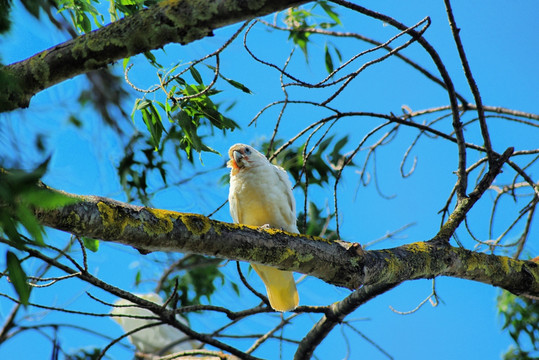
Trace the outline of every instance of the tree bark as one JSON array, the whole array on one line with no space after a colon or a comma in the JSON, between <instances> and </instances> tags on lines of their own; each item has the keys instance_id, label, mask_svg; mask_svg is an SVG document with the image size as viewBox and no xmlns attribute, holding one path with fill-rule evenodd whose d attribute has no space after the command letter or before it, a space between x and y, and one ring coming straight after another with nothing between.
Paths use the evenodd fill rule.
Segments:
<instances>
[{"instance_id":1,"label":"tree bark","mask_svg":"<svg viewBox=\"0 0 539 360\"><path fill-rule=\"evenodd\" d=\"M435 241L416 242L391 249L364 251L358 243L351 243L338 240L332 241L317 237L289 233L274 229L262 229L250 226L227 223L210 219L202 215L176 212L130 205L106 198L93 196L64 195L79 199L76 203L55 209L35 209L36 218L44 225L80 236L116 242L135 247L142 252L163 251L201 254L223 258L264 264L317 277L331 284L355 290L363 285L384 284L396 284L408 280L433 278L439 276L447 276L477 281L506 289L518 295L539 296L539 264L531 261L515 260L504 256L490 255L450 246L447 242Z\"/></svg>"},{"instance_id":2,"label":"tree bark","mask_svg":"<svg viewBox=\"0 0 539 360\"><path fill-rule=\"evenodd\" d=\"M80 74L104 67L118 60L162 47L171 42L186 44L213 34L212 30L308 2L303 0L167 0L94 31L50 48L25 60L0 68L0 112L28 107L31 97L42 90Z\"/></svg>"}]
</instances>

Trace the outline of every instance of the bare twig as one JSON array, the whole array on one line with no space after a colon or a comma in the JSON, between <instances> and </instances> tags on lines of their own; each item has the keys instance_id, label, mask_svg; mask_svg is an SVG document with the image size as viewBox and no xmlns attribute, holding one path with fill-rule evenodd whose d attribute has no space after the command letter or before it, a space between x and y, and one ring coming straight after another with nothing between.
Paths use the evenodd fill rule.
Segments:
<instances>
[{"instance_id":1,"label":"bare twig","mask_svg":"<svg viewBox=\"0 0 539 360\"><path fill-rule=\"evenodd\" d=\"M460 31L456 24L450 2L450 0L444 0L449 23L464 71L466 77L475 101L477 109L481 131L490 166L494 166L494 157L489 133L485 118L481 97L476 83L471 72L471 70L459 35Z\"/></svg>"}]
</instances>

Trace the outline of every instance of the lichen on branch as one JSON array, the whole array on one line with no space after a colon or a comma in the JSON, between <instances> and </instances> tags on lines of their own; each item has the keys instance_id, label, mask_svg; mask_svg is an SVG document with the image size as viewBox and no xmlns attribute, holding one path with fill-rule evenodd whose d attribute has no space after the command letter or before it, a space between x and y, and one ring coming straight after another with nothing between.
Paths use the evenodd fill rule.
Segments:
<instances>
[{"instance_id":1,"label":"lichen on branch","mask_svg":"<svg viewBox=\"0 0 539 360\"><path fill-rule=\"evenodd\" d=\"M432 240L413 243L390 249L364 251L359 244L290 233L274 229L266 229L214 220L198 214L182 213L136 206L101 197L68 195L78 198L78 202L54 209L37 209L35 213L39 221L44 225L71 233L76 235L116 242L135 247L143 252L161 251L191 253L264 264L317 277L328 283L355 290L363 285L384 284L396 284L408 280L433 278L439 276L448 276L482 282L503 288L517 294L539 296L539 264L531 261L514 260L504 256L489 255L451 246L446 242Z\"/></svg>"},{"instance_id":2,"label":"lichen on branch","mask_svg":"<svg viewBox=\"0 0 539 360\"><path fill-rule=\"evenodd\" d=\"M213 30L232 24L265 15L307 2L295 0L279 0L275 1L261 0L246 1L236 0L167 0L96 30L52 47L24 60L0 68L0 78L5 79L0 84L0 112L29 107L30 99L38 92L75 76L97 69L105 67L118 60L160 48L170 43L188 44L212 34Z\"/></svg>"}]
</instances>

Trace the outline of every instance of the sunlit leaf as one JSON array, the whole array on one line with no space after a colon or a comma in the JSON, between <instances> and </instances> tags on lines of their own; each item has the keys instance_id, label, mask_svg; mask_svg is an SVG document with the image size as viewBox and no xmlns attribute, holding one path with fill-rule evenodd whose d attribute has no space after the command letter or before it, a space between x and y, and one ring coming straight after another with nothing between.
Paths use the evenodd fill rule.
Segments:
<instances>
[{"instance_id":1,"label":"sunlit leaf","mask_svg":"<svg viewBox=\"0 0 539 360\"><path fill-rule=\"evenodd\" d=\"M330 5L325 1L319 1L318 3L323 9L330 18L336 23L340 25L342 25L342 23L337 13L333 11L333 9L334 7Z\"/></svg>"},{"instance_id":2,"label":"sunlit leaf","mask_svg":"<svg viewBox=\"0 0 539 360\"><path fill-rule=\"evenodd\" d=\"M241 83L231 79L224 78L227 82L236 88L237 88L248 94L252 94L252 91L244 85Z\"/></svg>"},{"instance_id":3,"label":"sunlit leaf","mask_svg":"<svg viewBox=\"0 0 539 360\"><path fill-rule=\"evenodd\" d=\"M82 242L83 240L84 247L93 252L97 252L99 248L99 240L85 237L82 237Z\"/></svg>"}]
</instances>

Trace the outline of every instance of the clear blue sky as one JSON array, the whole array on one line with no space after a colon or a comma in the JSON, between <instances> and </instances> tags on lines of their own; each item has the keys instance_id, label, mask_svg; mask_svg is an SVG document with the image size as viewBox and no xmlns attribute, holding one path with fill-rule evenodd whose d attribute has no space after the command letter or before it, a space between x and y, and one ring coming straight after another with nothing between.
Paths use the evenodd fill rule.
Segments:
<instances>
[{"instance_id":1,"label":"clear blue sky","mask_svg":"<svg viewBox=\"0 0 539 360\"><path fill-rule=\"evenodd\" d=\"M510 336L501 332L495 299L499 291L491 286L457 279L441 278L436 281L437 292L443 302L436 307L427 304L412 315L398 315L390 310L389 306L401 311L411 310L430 294L432 283L429 279L408 282L360 307L351 317L354 326L396 359L497 359L511 344ZM72 193L108 196L122 201L126 199L117 179L114 167L121 158L125 144L89 109L79 110L75 97L87 84L81 76L44 91L33 98L29 109L0 115L0 159L8 156L29 167L41 160L33 149L34 134L42 133L52 158L50 169L44 180L49 185ZM454 145L424 138L411 154L418 158L417 170L411 178L402 179L398 170L402 155L416 135L415 131L401 129L394 143L376 153L380 188L385 195L398 195L390 200L380 198L373 184L362 186L353 172L346 174L339 188L341 234L344 240L366 243L410 223L416 223L397 239L380 243L375 248L384 248L428 239L435 234L440 222L438 211L442 208L455 180L456 159ZM539 73L537 69L539 24L537 17L539 6L536 1L454 1L453 7L473 73L480 89L484 104L506 107L539 114ZM281 98L278 73L252 61L246 53L239 38L221 58L223 74L247 85L255 94L247 95L225 86L221 99L225 103L238 102L228 115L243 126L224 140L219 135L209 140L210 145L225 155L229 145L239 142L258 144L271 135L278 109L267 112L254 126L247 127L248 121L266 104ZM420 76L397 59L391 59L365 71L333 105L340 109L400 114L403 104L417 110L448 104L447 95L438 87ZM433 23L425 36L440 54L459 92L472 101L449 29L442 1L365 1L362 5L387 14L410 26L429 15ZM92 273L117 286L137 292L149 291L155 284L145 283L135 290L133 283L137 269L143 270L148 278L159 277L152 260L165 258L161 253L144 256L125 246L103 243L98 253L89 255ZM226 199L228 188L218 181L228 171L222 168L195 182L160 192L151 202L157 208L208 214ZM51 27L38 24L16 3L11 34L1 39L2 61L7 64L24 59L66 39ZM31 301L69 308L105 313L110 310L88 298L86 290L111 302L113 298L83 284L66 282L50 288L34 289ZM340 359L346 357L346 335L352 348L350 358L387 359L382 353L349 329L337 327L316 352L320 359ZM215 36L187 46L169 45L156 53L162 65L199 58L220 46L238 27L234 26L216 31ZM256 52L282 64L292 46L281 32L269 32L257 24L248 42ZM0 347L0 358L12 359L23 350L27 358L47 358L51 352L49 342L37 333L29 332ZM509 145L525 148L537 147L539 136L523 127L506 128L494 118L492 136L495 150L501 152ZM307 278L299 287L301 305L324 305L344 298L350 291L335 288L313 278ZM372 19L339 10L346 30L363 33L380 41L395 35L394 29ZM290 66L291 71L306 79L320 79L326 76L323 61L324 39L311 45L312 58L307 66L298 50ZM82 323L111 336L120 336L121 330L112 320L83 317L67 318L61 315L38 311L37 319L49 323L56 321ZM325 116L308 107L290 107L285 114L282 138L293 135L307 123ZM340 122L334 129L338 137L350 134L349 151L378 121L356 118ZM240 299L228 287L212 300L212 304L241 309L257 304L244 290ZM75 331L61 331L59 339L73 350L77 347L106 344L100 339ZM130 78L141 88L155 83L155 71L136 56ZM204 163L173 172L174 177L182 179L199 170L220 166L225 158L212 154L203 154ZM486 240L482 226L490 215L488 201L479 203L471 215L479 235ZM305 333L318 318L305 316L284 333L296 338ZM332 40L347 58L366 47L362 42ZM415 46L403 52L434 72L434 67L423 52ZM332 203L332 189L312 190L318 204ZM194 328L203 331L205 324L223 320L193 315L190 319ZM320 95L313 91L291 90L291 97L317 99ZM267 331L268 316L259 316L252 322L258 331ZM82 129L76 129L66 121L72 111L84 122ZM271 359L279 358L274 346L254 355ZM129 353L116 346L110 353L116 359L130 359ZM238 282L234 263L223 268L228 279ZM5 318L12 305L0 297L0 318ZM49 241L65 241L68 235L50 230ZM461 241L470 249L475 244L464 231L459 231ZM497 213L501 219L512 216L519 209L509 204L507 212ZM216 220L231 221L226 207L215 215ZM467 139L479 143L478 131L476 127L466 133ZM539 247L533 239L525 254L537 255ZM125 108L128 113L138 94L133 93ZM153 187L160 188L159 176L149 178ZM0 290L10 292L10 285L2 280ZM479 154L470 152L470 161L478 160ZM239 332L249 332L251 328L240 325ZM362 163L366 153L361 151L357 163ZM141 119L136 117L137 128L143 130ZM262 286L255 277L251 278L256 287ZM301 194L297 192L298 208L302 202ZM536 225L531 239L539 235ZM285 346L286 359L291 350ZM448 129L449 122L439 128Z\"/></svg>"}]
</instances>

